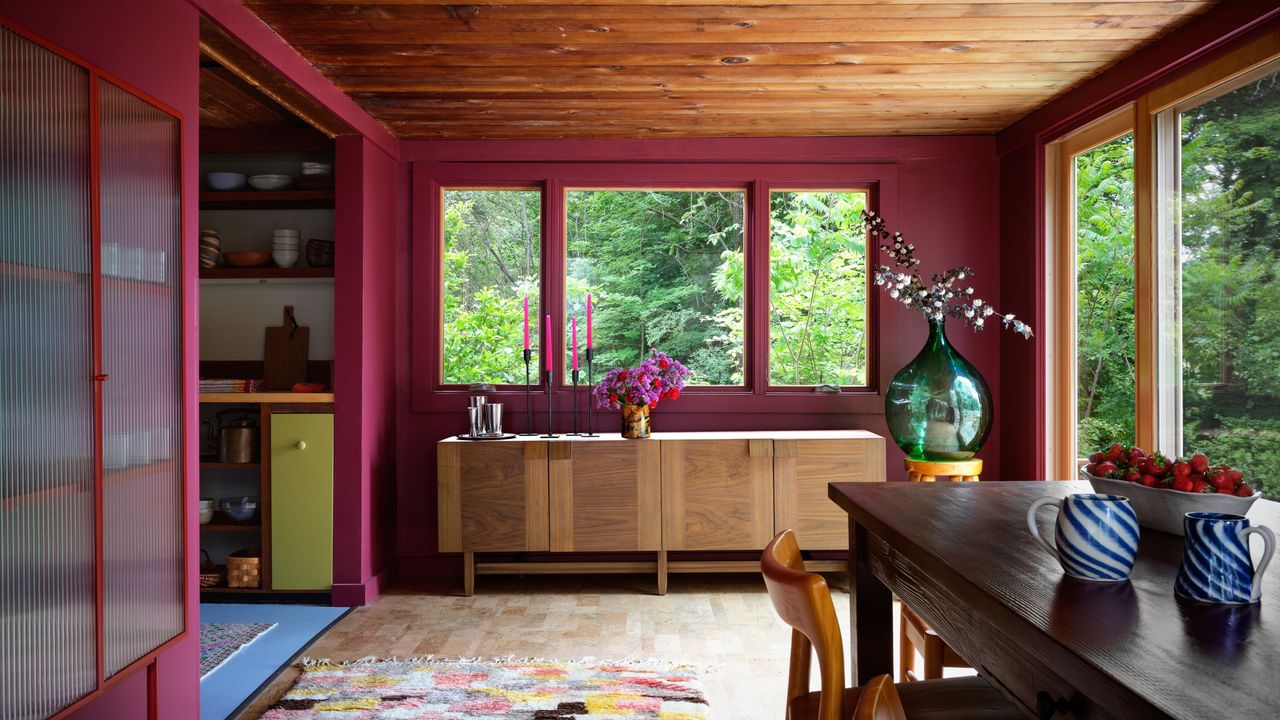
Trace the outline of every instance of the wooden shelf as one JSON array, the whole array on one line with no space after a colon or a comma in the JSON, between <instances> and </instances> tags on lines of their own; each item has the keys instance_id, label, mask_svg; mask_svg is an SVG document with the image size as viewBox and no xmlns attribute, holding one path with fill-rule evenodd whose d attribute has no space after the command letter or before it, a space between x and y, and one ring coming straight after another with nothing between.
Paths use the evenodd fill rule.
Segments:
<instances>
[{"instance_id":1,"label":"wooden shelf","mask_svg":"<svg viewBox=\"0 0 1280 720\"><path fill-rule=\"evenodd\" d=\"M205 280L234 279L322 279L334 277L334 267L294 267L290 268L272 267L239 268L233 267L217 267L215 268L201 268L199 272L200 279Z\"/></svg>"},{"instance_id":2,"label":"wooden shelf","mask_svg":"<svg viewBox=\"0 0 1280 720\"><path fill-rule=\"evenodd\" d=\"M248 190L244 191L208 191L199 193L200 210L265 209L329 209L334 208L334 190L295 190L265 191Z\"/></svg>"},{"instance_id":3,"label":"wooden shelf","mask_svg":"<svg viewBox=\"0 0 1280 720\"><path fill-rule=\"evenodd\" d=\"M213 522L201 525L201 531L243 531L260 532L262 527L260 523L254 522L250 522L240 523L232 521L227 521L223 522Z\"/></svg>"},{"instance_id":4,"label":"wooden shelf","mask_svg":"<svg viewBox=\"0 0 1280 720\"><path fill-rule=\"evenodd\" d=\"M255 393L200 393L199 398L200 403L217 404L317 403L321 404L334 402L334 394L330 392L324 393L261 392Z\"/></svg>"},{"instance_id":5,"label":"wooden shelf","mask_svg":"<svg viewBox=\"0 0 1280 720\"><path fill-rule=\"evenodd\" d=\"M331 589L308 590L284 589L242 588L216 587L200 587L201 593L233 594L271 594L294 595L327 595L332 593Z\"/></svg>"},{"instance_id":6,"label":"wooden shelf","mask_svg":"<svg viewBox=\"0 0 1280 720\"><path fill-rule=\"evenodd\" d=\"M200 461L200 469L259 469L262 464L257 462L245 463L226 463L214 461Z\"/></svg>"}]
</instances>

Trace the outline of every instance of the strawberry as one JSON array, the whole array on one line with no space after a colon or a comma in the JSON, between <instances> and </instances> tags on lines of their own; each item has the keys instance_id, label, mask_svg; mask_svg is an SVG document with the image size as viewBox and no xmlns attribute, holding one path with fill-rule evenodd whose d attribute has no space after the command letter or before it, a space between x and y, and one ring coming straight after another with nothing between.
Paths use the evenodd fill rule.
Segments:
<instances>
[{"instance_id":1,"label":"strawberry","mask_svg":"<svg viewBox=\"0 0 1280 720\"><path fill-rule=\"evenodd\" d=\"M1091 454L1088 459L1091 464L1096 464L1103 461L1106 456L1102 451L1098 451Z\"/></svg>"},{"instance_id":2,"label":"strawberry","mask_svg":"<svg viewBox=\"0 0 1280 720\"><path fill-rule=\"evenodd\" d=\"M1172 488L1175 490L1183 492L1191 492L1193 488L1191 481L1184 476L1182 477L1178 477L1173 481Z\"/></svg>"},{"instance_id":3,"label":"strawberry","mask_svg":"<svg viewBox=\"0 0 1280 720\"><path fill-rule=\"evenodd\" d=\"M1109 461L1105 461L1095 466L1097 476L1109 477L1119 469L1114 462Z\"/></svg>"},{"instance_id":4,"label":"strawberry","mask_svg":"<svg viewBox=\"0 0 1280 720\"><path fill-rule=\"evenodd\" d=\"M1242 497L1251 497L1255 492L1251 486L1246 482L1243 482L1235 489L1235 495Z\"/></svg>"},{"instance_id":5,"label":"strawberry","mask_svg":"<svg viewBox=\"0 0 1280 720\"><path fill-rule=\"evenodd\" d=\"M1128 482L1141 482L1142 475L1137 469L1131 469L1124 473L1124 480Z\"/></svg>"},{"instance_id":6,"label":"strawberry","mask_svg":"<svg viewBox=\"0 0 1280 720\"><path fill-rule=\"evenodd\" d=\"M1129 451L1128 460L1130 466L1140 466L1148 457L1145 452L1141 448L1135 447Z\"/></svg>"},{"instance_id":7,"label":"strawberry","mask_svg":"<svg viewBox=\"0 0 1280 720\"><path fill-rule=\"evenodd\" d=\"M1199 480L1197 481L1192 481L1192 488L1191 492L1196 493L1212 493L1216 492L1215 488L1205 480Z\"/></svg>"},{"instance_id":8,"label":"strawberry","mask_svg":"<svg viewBox=\"0 0 1280 720\"><path fill-rule=\"evenodd\" d=\"M1119 462L1125 455L1125 450L1122 444L1116 443L1111 446L1107 453L1106 460L1115 463Z\"/></svg>"},{"instance_id":9,"label":"strawberry","mask_svg":"<svg viewBox=\"0 0 1280 720\"><path fill-rule=\"evenodd\" d=\"M1098 476L1097 465L1093 463L1091 463L1085 466L1085 470L1089 475Z\"/></svg>"},{"instance_id":10,"label":"strawberry","mask_svg":"<svg viewBox=\"0 0 1280 720\"><path fill-rule=\"evenodd\" d=\"M1159 480L1155 477L1149 474L1146 474L1141 477L1141 484L1148 487L1155 487L1159 485Z\"/></svg>"},{"instance_id":11,"label":"strawberry","mask_svg":"<svg viewBox=\"0 0 1280 720\"><path fill-rule=\"evenodd\" d=\"M1197 474L1201 475L1205 474L1209 467L1209 461L1206 455L1202 453L1197 453L1190 458L1189 463L1193 471Z\"/></svg>"},{"instance_id":12,"label":"strawberry","mask_svg":"<svg viewBox=\"0 0 1280 720\"><path fill-rule=\"evenodd\" d=\"M1235 484L1226 472L1221 472L1214 474L1207 475L1208 482L1215 488L1222 491L1229 491L1234 490Z\"/></svg>"},{"instance_id":13,"label":"strawberry","mask_svg":"<svg viewBox=\"0 0 1280 720\"><path fill-rule=\"evenodd\" d=\"M1191 467L1189 463L1180 461L1174 463L1172 467L1172 473L1175 479L1186 478L1191 474Z\"/></svg>"},{"instance_id":14,"label":"strawberry","mask_svg":"<svg viewBox=\"0 0 1280 720\"><path fill-rule=\"evenodd\" d=\"M1238 486L1242 481L1242 474L1239 470L1227 468L1223 474L1229 477L1233 486Z\"/></svg>"}]
</instances>

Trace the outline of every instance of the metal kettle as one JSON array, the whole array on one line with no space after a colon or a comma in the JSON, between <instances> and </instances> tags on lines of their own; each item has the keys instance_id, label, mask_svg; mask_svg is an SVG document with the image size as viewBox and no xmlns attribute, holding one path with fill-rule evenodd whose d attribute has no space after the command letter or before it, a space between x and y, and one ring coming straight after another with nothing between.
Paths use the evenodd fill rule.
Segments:
<instances>
[{"instance_id":1,"label":"metal kettle","mask_svg":"<svg viewBox=\"0 0 1280 720\"><path fill-rule=\"evenodd\" d=\"M218 429L219 445L218 451L219 463L250 463L259 461L259 429L256 421L247 417L242 417L223 422L220 416Z\"/></svg>"}]
</instances>

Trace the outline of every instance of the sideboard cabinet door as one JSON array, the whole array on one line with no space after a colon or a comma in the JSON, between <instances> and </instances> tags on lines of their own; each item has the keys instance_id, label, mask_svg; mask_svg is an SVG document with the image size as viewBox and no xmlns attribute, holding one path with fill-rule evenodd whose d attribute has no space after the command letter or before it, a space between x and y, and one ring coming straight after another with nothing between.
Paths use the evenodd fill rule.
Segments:
<instances>
[{"instance_id":1,"label":"sideboard cabinet door","mask_svg":"<svg viewBox=\"0 0 1280 720\"><path fill-rule=\"evenodd\" d=\"M545 551L549 549L548 472L548 450L546 441L485 442L447 441L438 445L439 550L443 552L474 551Z\"/></svg>"},{"instance_id":2,"label":"sideboard cabinet door","mask_svg":"<svg viewBox=\"0 0 1280 720\"><path fill-rule=\"evenodd\" d=\"M883 438L867 433L866 439L797 439L775 440L773 464L774 479L775 533L788 529L795 531L803 547L814 550L848 550L847 514L828 497L828 484L834 482L883 482L885 478L885 451Z\"/></svg>"},{"instance_id":3,"label":"sideboard cabinet door","mask_svg":"<svg viewBox=\"0 0 1280 720\"><path fill-rule=\"evenodd\" d=\"M773 526L772 441L767 439L708 439L704 440L661 440L664 550L729 550L762 549L771 538Z\"/></svg>"},{"instance_id":4,"label":"sideboard cabinet door","mask_svg":"<svg viewBox=\"0 0 1280 720\"><path fill-rule=\"evenodd\" d=\"M661 446L657 441L618 440L549 443L551 538L551 551L652 551L661 549Z\"/></svg>"}]
</instances>

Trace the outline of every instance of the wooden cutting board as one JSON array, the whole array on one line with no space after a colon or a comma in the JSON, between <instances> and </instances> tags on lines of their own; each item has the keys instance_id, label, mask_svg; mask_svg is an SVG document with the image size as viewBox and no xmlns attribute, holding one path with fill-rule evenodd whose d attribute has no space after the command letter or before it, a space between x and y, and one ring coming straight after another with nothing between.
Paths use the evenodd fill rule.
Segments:
<instances>
[{"instance_id":1,"label":"wooden cutting board","mask_svg":"<svg viewBox=\"0 0 1280 720\"><path fill-rule=\"evenodd\" d=\"M309 328L297 325L293 306L285 306L283 312L283 325L279 327L267 327L265 331L264 382L265 390L282 391L290 391L295 383L304 382L306 378L309 350Z\"/></svg>"}]
</instances>

